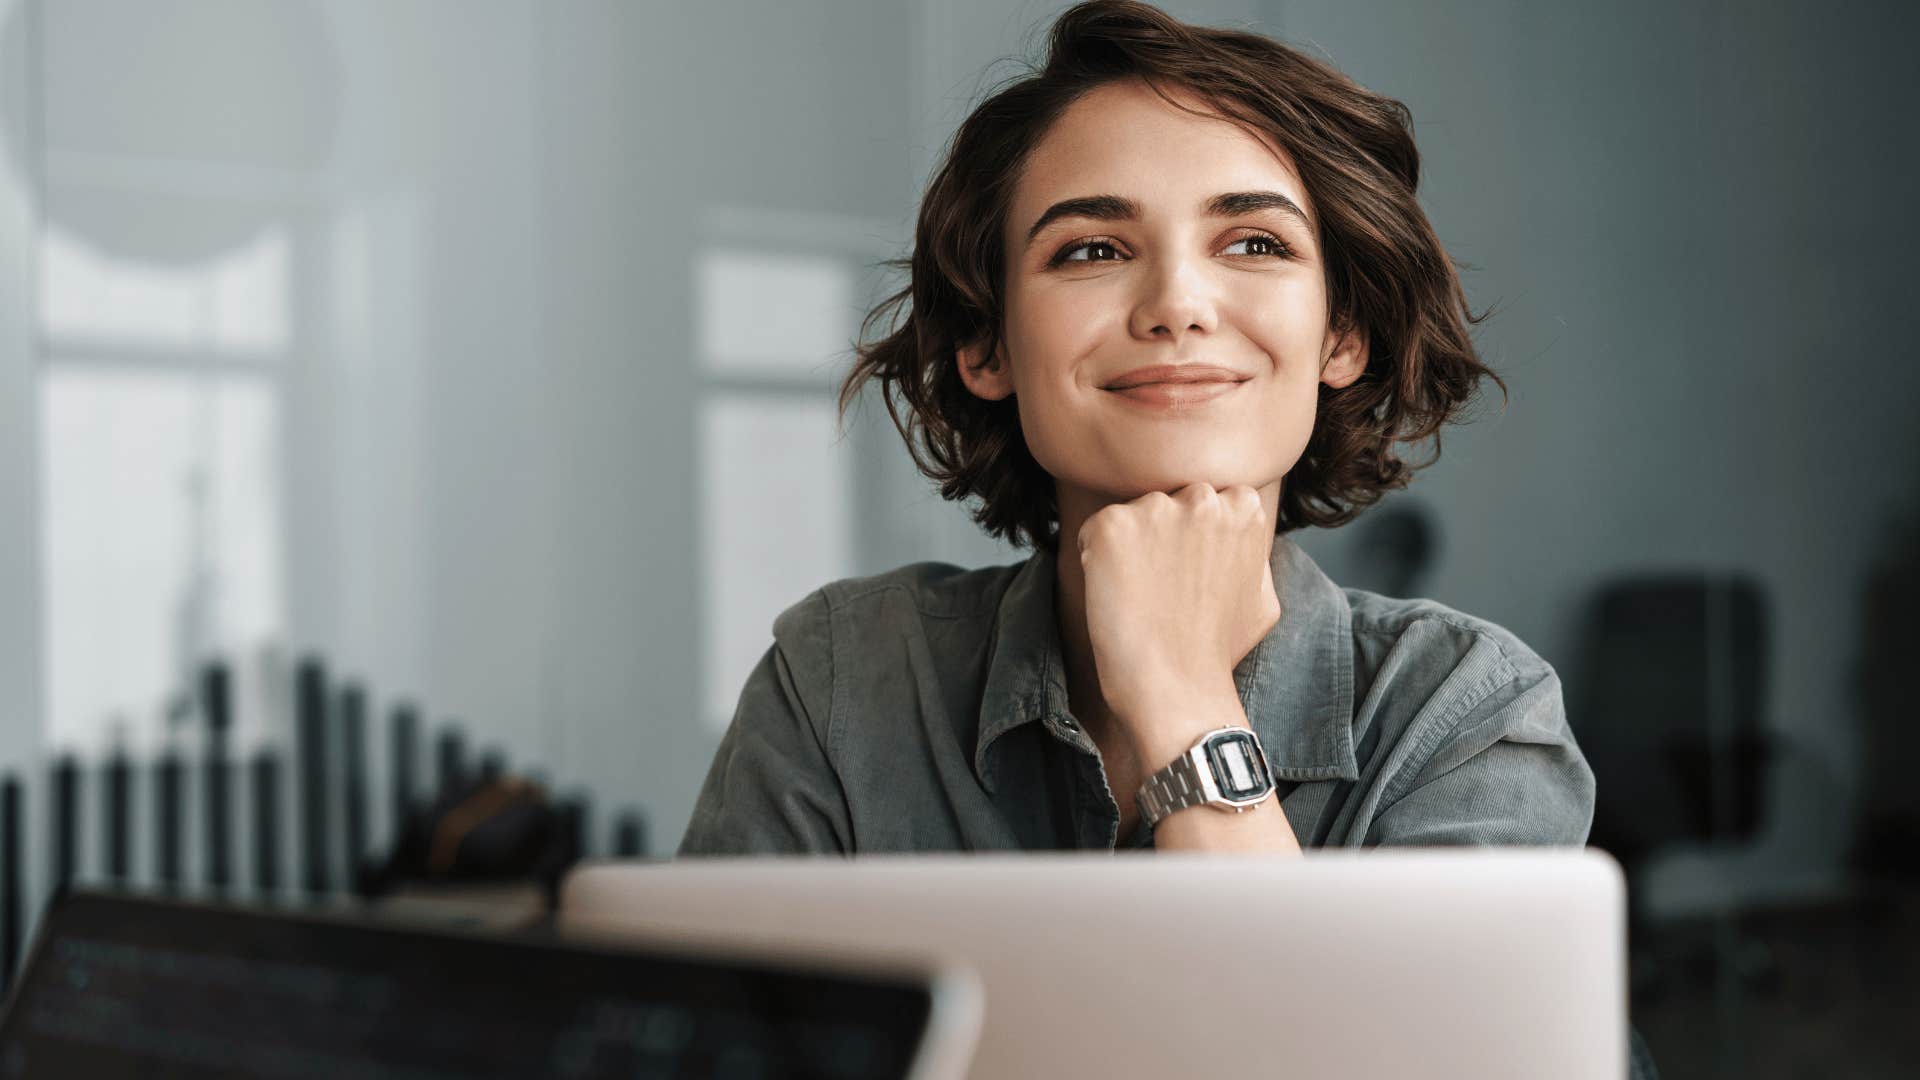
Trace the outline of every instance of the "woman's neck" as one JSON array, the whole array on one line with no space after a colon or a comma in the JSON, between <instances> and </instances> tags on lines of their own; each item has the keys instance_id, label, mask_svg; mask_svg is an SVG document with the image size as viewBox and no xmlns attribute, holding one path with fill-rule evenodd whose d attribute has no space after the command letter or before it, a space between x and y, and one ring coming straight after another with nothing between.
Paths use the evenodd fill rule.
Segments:
<instances>
[{"instance_id":1,"label":"woman's neck","mask_svg":"<svg viewBox=\"0 0 1920 1080\"><path fill-rule=\"evenodd\" d=\"M1076 542L1070 541L1063 535L1063 542L1056 560L1055 606L1070 704L1075 719L1092 735L1098 736L1109 724L1109 715L1099 688L1086 619L1084 577Z\"/></svg>"}]
</instances>

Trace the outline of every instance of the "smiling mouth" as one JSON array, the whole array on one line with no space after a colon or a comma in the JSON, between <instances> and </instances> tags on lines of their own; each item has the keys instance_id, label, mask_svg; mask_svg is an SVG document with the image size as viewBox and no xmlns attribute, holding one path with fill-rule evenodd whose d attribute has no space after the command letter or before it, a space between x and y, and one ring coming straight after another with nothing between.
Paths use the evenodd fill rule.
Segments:
<instances>
[{"instance_id":1,"label":"smiling mouth","mask_svg":"<svg viewBox=\"0 0 1920 1080\"><path fill-rule=\"evenodd\" d=\"M1108 387L1107 392L1137 404L1157 408L1169 408L1203 403L1224 397L1251 380L1208 379L1204 380L1166 381L1143 383L1120 388Z\"/></svg>"},{"instance_id":2,"label":"smiling mouth","mask_svg":"<svg viewBox=\"0 0 1920 1080\"><path fill-rule=\"evenodd\" d=\"M1244 382L1251 376L1223 366L1198 363L1150 365L1136 368L1115 378L1102 388L1112 390L1127 389L1150 384L1181 384L1211 382Z\"/></svg>"}]
</instances>

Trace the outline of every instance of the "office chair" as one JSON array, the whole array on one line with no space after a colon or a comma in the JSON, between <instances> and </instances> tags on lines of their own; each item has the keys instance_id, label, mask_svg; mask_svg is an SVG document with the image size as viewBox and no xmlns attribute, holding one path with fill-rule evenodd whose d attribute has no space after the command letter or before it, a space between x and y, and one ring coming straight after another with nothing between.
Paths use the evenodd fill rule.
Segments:
<instances>
[{"instance_id":1,"label":"office chair","mask_svg":"<svg viewBox=\"0 0 1920 1080\"><path fill-rule=\"evenodd\" d=\"M1589 843L1610 852L1621 864L1628 880L1630 942L1648 927L1644 873L1652 860L1670 846L1693 845L1722 848L1748 842L1760 832L1768 769L1783 747L1764 725L1767 608L1762 587L1751 578L1695 572L1640 576L1607 582L1597 589L1587 613L1582 691L1569 719L1596 776L1597 802ZM1753 978L1771 967L1754 949L1743 945L1736 954Z\"/></svg>"}]
</instances>

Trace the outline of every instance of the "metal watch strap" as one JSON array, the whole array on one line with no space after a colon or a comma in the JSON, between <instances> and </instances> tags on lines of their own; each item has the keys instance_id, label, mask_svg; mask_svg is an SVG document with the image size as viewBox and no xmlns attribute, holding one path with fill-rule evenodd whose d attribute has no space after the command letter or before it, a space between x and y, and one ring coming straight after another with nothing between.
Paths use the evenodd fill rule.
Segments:
<instances>
[{"instance_id":1,"label":"metal watch strap","mask_svg":"<svg viewBox=\"0 0 1920 1080\"><path fill-rule=\"evenodd\" d=\"M1257 735L1251 729L1219 728L1206 733L1176 759L1147 778L1136 795L1136 802L1150 828L1172 813L1193 806L1204 805L1236 813L1248 811L1273 794L1271 769ZM1250 799L1236 799L1222 795L1213 763L1202 764L1203 755L1210 759L1215 740L1222 739L1251 743L1245 752L1257 759L1257 771L1264 780L1265 790Z\"/></svg>"},{"instance_id":2,"label":"metal watch strap","mask_svg":"<svg viewBox=\"0 0 1920 1080\"><path fill-rule=\"evenodd\" d=\"M1149 777L1139 790L1136 801L1149 826L1155 826L1165 817L1178 810L1208 803L1208 798L1199 776L1191 748L1167 766L1159 770Z\"/></svg>"}]
</instances>

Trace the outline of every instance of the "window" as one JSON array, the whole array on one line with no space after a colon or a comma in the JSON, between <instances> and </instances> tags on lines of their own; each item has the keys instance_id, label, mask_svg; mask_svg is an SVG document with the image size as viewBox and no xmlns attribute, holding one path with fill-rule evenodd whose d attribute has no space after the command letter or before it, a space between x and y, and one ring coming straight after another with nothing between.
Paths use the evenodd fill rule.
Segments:
<instances>
[{"instance_id":1,"label":"window","mask_svg":"<svg viewBox=\"0 0 1920 1080\"><path fill-rule=\"evenodd\" d=\"M714 732L727 727L745 680L770 644L773 618L822 583L853 574L859 557L856 454L838 432L837 393L869 295L861 287L870 265L892 252L882 225L832 216L725 208L710 214L693 269L700 390L696 476L700 518L703 722Z\"/></svg>"},{"instance_id":2,"label":"window","mask_svg":"<svg viewBox=\"0 0 1920 1080\"><path fill-rule=\"evenodd\" d=\"M94 238L111 235L116 223L219 214L218 200L63 182L49 177L50 212L40 240L41 435L47 708L51 746L91 752L120 737L145 746L166 736L165 718L186 713L199 666L211 656L245 657L284 635L286 624L286 547L281 501L284 381L291 349L292 230L249 209L258 226L223 250L175 262L137 258L107 250ZM243 722L261 715L244 664L237 672L236 713Z\"/></svg>"}]
</instances>

